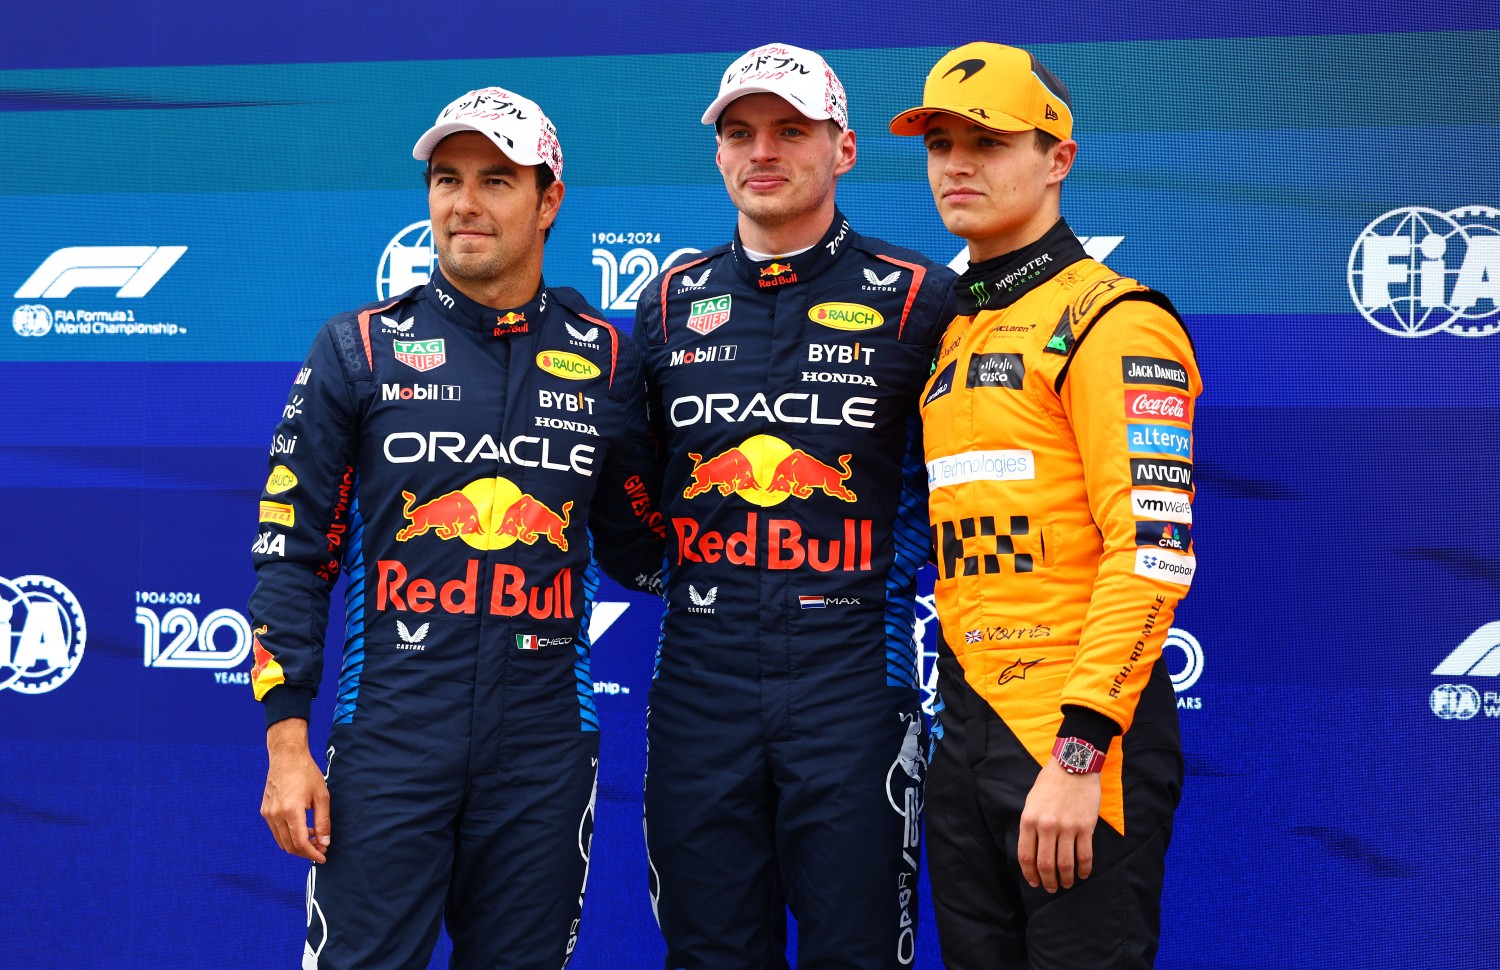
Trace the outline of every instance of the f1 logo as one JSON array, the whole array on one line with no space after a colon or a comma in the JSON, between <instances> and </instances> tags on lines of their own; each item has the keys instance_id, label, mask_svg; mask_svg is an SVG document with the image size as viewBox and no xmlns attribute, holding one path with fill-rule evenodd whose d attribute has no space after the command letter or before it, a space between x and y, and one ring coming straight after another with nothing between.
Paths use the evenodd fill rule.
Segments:
<instances>
[{"instance_id":1,"label":"f1 logo","mask_svg":"<svg viewBox=\"0 0 1500 970\"><path fill-rule=\"evenodd\" d=\"M69 296L74 289L118 287L116 298L135 298L145 296L187 250L186 246L102 246L98 247L67 247L53 252L13 295L18 299L61 298Z\"/></svg>"}]
</instances>

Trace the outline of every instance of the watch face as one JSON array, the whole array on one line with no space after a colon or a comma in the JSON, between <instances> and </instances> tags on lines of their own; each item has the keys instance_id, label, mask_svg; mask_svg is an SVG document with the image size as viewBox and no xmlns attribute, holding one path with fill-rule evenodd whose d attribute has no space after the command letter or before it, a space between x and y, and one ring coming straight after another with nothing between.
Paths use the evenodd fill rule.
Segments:
<instances>
[{"instance_id":1,"label":"watch face","mask_svg":"<svg viewBox=\"0 0 1500 970\"><path fill-rule=\"evenodd\" d=\"M1071 741L1065 743L1059 756L1059 760L1067 766L1080 771L1085 771L1092 761L1093 753L1090 749L1083 745Z\"/></svg>"}]
</instances>

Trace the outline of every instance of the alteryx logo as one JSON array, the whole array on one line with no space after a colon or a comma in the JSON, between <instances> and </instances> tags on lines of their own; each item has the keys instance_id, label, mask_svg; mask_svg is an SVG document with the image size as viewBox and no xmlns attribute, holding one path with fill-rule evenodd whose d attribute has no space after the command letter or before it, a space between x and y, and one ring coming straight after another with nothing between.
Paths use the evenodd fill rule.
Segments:
<instances>
[{"instance_id":1,"label":"alteryx logo","mask_svg":"<svg viewBox=\"0 0 1500 970\"><path fill-rule=\"evenodd\" d=\"M1127 428L1128 445L1130 453L1163 454L1185 458L1190 455L1192 434L1185 429L1165 425L1151 424L1129 424Z\"/></svg>"}]
</instances>

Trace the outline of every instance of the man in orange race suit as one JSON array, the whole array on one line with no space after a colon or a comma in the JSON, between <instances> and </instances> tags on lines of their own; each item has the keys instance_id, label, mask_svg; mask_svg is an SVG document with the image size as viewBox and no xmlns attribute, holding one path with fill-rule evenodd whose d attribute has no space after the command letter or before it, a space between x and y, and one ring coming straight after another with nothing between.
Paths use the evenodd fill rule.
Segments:
<instances>
[{"instance_id":1,"label":"man in orange race suit","mask_svg":"<svg viewBox=\"0 0 1500 970\"><path fill-rule=\"evenodd\" d=\"M949 326L922 403L940 627L938 738L928 783L928 848L940 945L950 968L1150 968L1157 949L1164 860L1183 776L1174 692L1160 650L1196 567L1191 535L1193 409L1201 384L1189 335L1166 298L1090 259L1060 214L1060 190L1075 158L1070 98L1062 83L1026 51L991 43L972 43L945 54L927 76L922 104L892 119L893 134L923 136L934 201L947 228L970 244L970 266L958 282L959 315Z\"/></svg>"}]
</instances>

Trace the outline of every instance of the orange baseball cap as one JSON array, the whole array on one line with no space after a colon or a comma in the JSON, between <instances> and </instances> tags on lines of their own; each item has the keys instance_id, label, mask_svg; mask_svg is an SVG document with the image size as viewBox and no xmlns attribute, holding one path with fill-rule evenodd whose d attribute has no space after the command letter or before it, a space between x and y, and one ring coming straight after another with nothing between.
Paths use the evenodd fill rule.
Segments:
<instances>
[{"instance_id":1,"label":"orange baseball cap","mask_svg":"<svg viewBox=\"0 0 1500 970\"><path fill-rule=\"evenodd\" d=\"M895 135L923 135L931 117L943 114L957 115L990 130L1012 132L1039 129L1062 140L1071 139L1073 119L1067 87L1031 54L1022 49L989 42L973 42L946 53L928 73L923 92L923 105L900 113L888 125Z\"/></svg>"}]
</instances>

